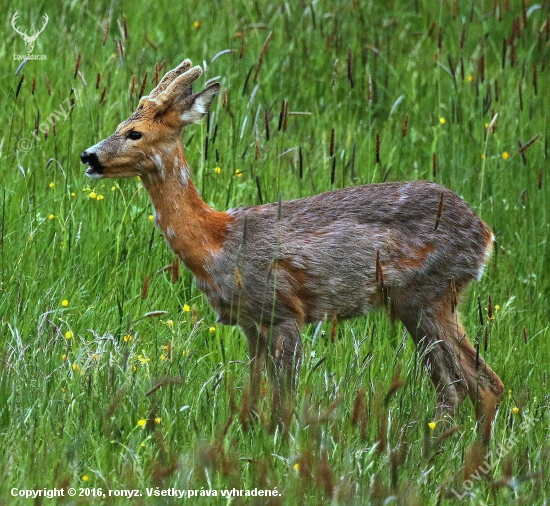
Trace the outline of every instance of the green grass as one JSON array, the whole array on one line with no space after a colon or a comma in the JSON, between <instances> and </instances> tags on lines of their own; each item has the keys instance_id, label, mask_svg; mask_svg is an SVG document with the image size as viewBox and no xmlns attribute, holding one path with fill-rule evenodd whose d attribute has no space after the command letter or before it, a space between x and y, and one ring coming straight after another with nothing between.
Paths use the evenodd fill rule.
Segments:
<instances>
[{"instance_id":1,"label":"green grass","mask_svg":"<svg viewBox=\"0 0 550 506\"><path fill-rule=\"evenodd\" d=\"M242 415L248 369L245 339L236 328L215 326L215 316L185 270L175 284L162 268L172 262L172 254L151 223L149 197L138 180L96 181L86 179L79 152L109 135L133 110L146 72L145 94L152 89L156 64L165 63L162 73L187 58L208 68L197 86L218 75L224 96L213 104L208 133L206 122L185 131L184 143L194 179L206 202L218 209L259 203L258 181L264 202L300 197L339 187L389 180L429 179L445 185L463 197L495 231L498 246L483 277L464 297L462 312L470 338L489 336L485 358L504 381L507 393L497 416L490 451L513 441L509 455L494 459L494 470L473 485L464 501L473 504L546 504L550 499L549 347L550 293L550 174L548 156L550 95L548 4L498 0L471 3L427 0L393 2L393 10L381 2L158 2L154 4L63 2L18 6L20 29L40 24L45 12L50 22L36 41L34 53L48 59L28 62L14 78L25 43L10 27L12 9L4 17L0 56L2 62L0 282L0 504L29 504L29 500L11 497L11 489L102 488L103 492L138 489L145 495L131 504L149 504L146 488L190 490L278 490L281 498L232 499L234 504L459 504L451 490L464 491L464 465L472 471L483 461L471 404L461 407L457 431L437 446L428 426L435 408L435 393L400 322L392 325L382 312L339 324L336 341L331 342L331 322L304 330L304 361L295 413L286 432L271 423L269 387L262 402L260 420L252 425ZM486 308L489 295L498 307L492 320L479 321L477 297ZM75 104L66 120L59 116L54 130L47 118L72 100ZM102 500L79 498L57 502L129 504L115 496ZM405 384L384 403L384 398L398 372ZM228 504L228 499L197 497L186 501L201 504ZM282 101L289 101L286 129L278 129ZM253 83L263 45L271 31L262 66ZM538 419L527 432L520 425L532 417ZM518 146L540 135L522 154ZM335 169L329 151L333 128ZM146 277L150 277L146 299L141 295ZM43 122L49 133L32 133ZM348 47L354 88L348 78ZM150 311L167 311L161 316L145 317ZM80 75L73 76L81 53ZM233 49L212 61L217 52ZM117 42L125 47L119 58ZM486 128L497 113L493 129Z\"/></svg>"}]
</instances>

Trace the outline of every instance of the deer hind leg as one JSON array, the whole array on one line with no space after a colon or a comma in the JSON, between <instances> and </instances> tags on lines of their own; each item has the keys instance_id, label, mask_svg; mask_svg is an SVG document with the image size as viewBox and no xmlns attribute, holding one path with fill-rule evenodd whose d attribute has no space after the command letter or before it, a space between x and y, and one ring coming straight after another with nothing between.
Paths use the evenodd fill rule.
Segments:
<instances>
[{"instance_id":1,"label":"deer hind leg","mask_svg":"<svg viewBox=\"0 0 550 506\"><path fill-rule=\"evenodd\" d=\"M493 371L480 354L478 354L466 337L463 328L457 320L458 331L455 338L455 352L458 357L463 375L468 385L468 394L475 408L476 414L476 418L483 421L485 427L490 427L494 419L504 391L504 386L498 375Z\"/></svg>"},{"instance_id":2,"label":"deer hind leg","mask_svg":"<svg viewBox=\"0 0 550 506\"><path fill-rule=\"evenodd\" d=\"M437 420L448 415L452 417L456 414L457 409L467 396L471 398L476 410L477 419L484 417L487 424L492 424L503 390L502 382L486 363L481 356L476 357L476 353L466 337L457 313L451 309L451 297L447 297L422 309L410 306L410 302L393 304L395 313L403 322L418 347L437 393L438 408L436 412ZM407 301L415 300L409 294Z\"/></svg>"}]
</instances>

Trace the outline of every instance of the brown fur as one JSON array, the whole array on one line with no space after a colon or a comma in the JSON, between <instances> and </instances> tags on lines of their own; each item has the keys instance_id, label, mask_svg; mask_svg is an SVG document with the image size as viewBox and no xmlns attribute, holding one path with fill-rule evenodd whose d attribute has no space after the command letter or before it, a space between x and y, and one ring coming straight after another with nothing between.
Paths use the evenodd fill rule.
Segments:
<instances>
[{"instance_id":1,"label":"brown fur","mask_svg":"<svg viewBox=\"0 0 550 506\"><path fill-rule=\"evenodd\" d=\"M261 372L266 366L275 384L275 397L284 396L294 388L301 360L301 325L332 318L335 333L338 320L360 315L384 306L392 316L401 320L413 338L436 390L438 403L437 418L454 414L467 395L472 399L478 418L485 418L486 427L493 421L503 390L502 382L468 342L456 311L456 301L461 290L480 274L492 247L492 232L455 193L426 181L369 185L333 191L303 199L218 212L204 204L191 180L180 139L183 126L200 121L220 88L216 83L197 94L191 94L191 84L200 74L200 67L193 67L187 60L165 76L157 88L141 100L137 111L108 138L82 153L82 160L90 166L86 173L92 177L118 177L141 176L156 211L155 221L169 244L195 276L197 284L217 312L219 323L238 324L247 337L251 360L250 367L251 409L255 409L259 394Z\"/></svg>"}]
</instances>

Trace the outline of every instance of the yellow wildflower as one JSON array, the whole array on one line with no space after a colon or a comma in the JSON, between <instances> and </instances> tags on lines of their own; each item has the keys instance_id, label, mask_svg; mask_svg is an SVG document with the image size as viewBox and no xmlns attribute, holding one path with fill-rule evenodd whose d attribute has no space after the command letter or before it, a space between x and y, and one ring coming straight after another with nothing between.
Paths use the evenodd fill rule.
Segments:
<instances>
[{"instance_id":1,"label":"yellow wildflower","mask_svg":"<svg viewBox=\"0 0 550 506\"><path fill-rule=\"evenodd\" d=\"M200 27L200 23L197 19L193 24L194 28L198 29Z\"/></svg>"},{"instance_id":2,"label":"yellow wildflower","mask_svg":"<svg viewBox=\"0 0 550 506\"><path fill-rule=\"evenodd\" d=\"M298 472L300 467L299 463L295 463L293 467L294 471Z\"/></svg>"},{"instance_id":3,"label":"yellow wildflower","mask_svg":"<svg viewBox=\"0 0 550 506\"><path fill-rule=\"evenodd\" d=\"M144 427L146 425L147 421L146 419L140 419L139 421L138 419L137 425L140 427Z\"/></svg>"},{"instance_id":4,"label":"yellow wildflower","mask_svg":"<svg viewBox=\"0 0 550 506\"><path fill-rule=\"evenodd\" d=\"M151 222L152 221L154 220L154 216L153 215L149 215L148 218Z\"/></svg>"},{"instance_id":5,"label":"yellow wildflower","mask_svg":"<svg viewBox=\"0 0 550 506\"><path fill-rule=\"evenodd\" d=\"M172 327L173 327L173 320L169 320L166 322L167 326Z\"/></svg>"},{"instance_id":6,"label":"yellow wildflower","mask_svg":"<svg viewBox=\"0 0 550 506\"><path fill-rule=\"evenodd\" d=\"M186 312L190 312L191 310L190 306L188 304L184 304L183 307L183 311Z\"/></svg>"},{"instance_id":7,"label":"yellow wildflower","mask_svg":"<svg viewBox=\"0 0 550 506\"><path fill-rule=\"evenodd\" d=\"M516 414L520 411L518 407L514 407L512 410L513 413Z\"/></svg>"},{"instance_id":8,"label":"yellow wildflower","mask_svg":"<svg viewBox=\"0 0 550 506\"><path fill-rule=\"evenodd\" d=\"M82 481L87 482L90 480L89 476L87 475L83 475L82 477Z\"/></svg>"},{"instance_id":9,"label":"yellow wildflower","mask_svg":"<svg viewBox=\"0 0 550 506\"><path fill-rule=\"evenodd\" d=\"M72 338L73 336L72 332L71 331L67 331L65 334L65 338L68 340Z\"/></svg>"},{"instance_id":10,"label":"yellow wildflower","mask_svg":"<svg viewBox=\"0 0 550 506\"><path fill-rule=\"evenodd\" d=\"M216 332L216 328L217 327L213 326L209 328L209 332L212 333Z\"/></svg>"},{"instance_id":11,"label":"yellow wildflower","mask_svg":"<svg viewBox=\"0 0 550 506\"><path fill-rule=\"evenodd\" d=\"M161 422L161 418L160 417L156 417L155 419L155 423L158 424L162 423Z\"/></svg>"},{"instance_id":12,"label":"yellow wildflower","mask_svg":"<svg viewBox=\"0 0 550 506\"><path fill-rule=\"evenodd\" d=\"M51 220L55 219L55 215L54 214L50 214L48 217L50 221Z\"/></svg>"},{"instance_id":13,"label":"yellow wildflower","mask_svg":"<svg viewBox=\"0 0 550 506\"><path fill-rule=\"evenodd\" d=\"M242 175L242 171L239 169L238 168L235 172L235 173L237 177L241 177Z\"/></svg>"},{"instance_id":14,"label":"yellow wildflower","mask_svg":"<svg viewBox=\"0 0 550 506\"><path fill-rule=\"evenodd\" d=\"M444 117L440 117L440 119L439 120L441 125L444 125L446 123L446 119Z\"/></svg>"},{"instance_id":15,"label":"yellow wildflower","mask_svg":"<svg viewBox=\"0 0 550 506\"><path fill-rule=\"evenodd\" d=\"M67 359L67 355L65 354L63 354L61 358L62 358L63 362L64 361Z\"/></svg>"},{"instance_id":16,"label":"yellow wildflower","mask_svg":"<svg viewBox=\"0 0 550 506\"><path fill-rule=\"evenodd\" d=\"M431 422L427 424L429 425L428 426L432 431L435 430L436 426L436 422Z\"/></svg>"},{"instance_id":17,"label":"yellow wildflower","mask_svg":"<svg viewBox=\"0 0 550 506\"><path fill-rule=\"evenodd\" d=\"M502 157L505 161L506 160L510 157L509 153L505 151L505 152L502 153Z\"/></svg>"},{"instance_id":18,"label":"yellow wildflower","mask_svg":"<svg viewBox=\"0 0 550 506\"><path fill-rule=\"evenodd\" d=\"M221 173L221 169L220 167L216 167L214 170L214 171L216 174L220 174Z\"/></svg>"},{"instance_id":19,"label":"yellow wildflower","mask_svg":"<svg viewBox=\"0 0 550 506\"><path fill-rule=\"evenodd\" d=\"M128 334L124 335L123 338L124 342L128 342L132 340L133 339L132 335Z\"/></svg>"},{"instance_id":20,"label":"yellow wildflower","mask_svg":"<svg viewBox=\"0 0 550 506\"><path fill-rule=\"evenodd\" d=\"M74 370L75 372L79 370L79 368L78 364L74 363L72 365L73 372Z\"/></svg>"},{"instance_id":21,"label":"yellow wildflower","mask_svg":"<svg viewBox=\"0 0 550 506\"><path fill-rule=\"evenodd\" d=\"M92 199L96 199L97 195L93 190L91 193L90 191L89 198Z\"/></svg>"},{"instance_id":22,"label":"yellow wildflower","mask_svg":"<svg viewBox=\"0 0 550 506\"><path fill-rule=\"evenodd\" d=\"M67 307L69 305L69 301L67 299L63 299L61 303L62 307Z\"/></svg>"}]
</instances>

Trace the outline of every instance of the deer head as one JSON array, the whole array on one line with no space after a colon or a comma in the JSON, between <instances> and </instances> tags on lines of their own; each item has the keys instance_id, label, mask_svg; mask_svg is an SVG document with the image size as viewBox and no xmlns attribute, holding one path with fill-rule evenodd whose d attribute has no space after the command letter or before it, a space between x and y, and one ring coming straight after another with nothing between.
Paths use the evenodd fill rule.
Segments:
<instances>
[{"instance_id":1,"label":"deer head","mask_svg":"<svg viewBox=\"0 0 550 506\"><path fill-rule=\"evenodd\" d=\"M202 73L202 69L198 66L193 67L187 58L177 67L166 74L149 96L142 97L135 112L125 121L120 123L112 135L81 153L81 161L89 166L85 173L91 178L116 178L140 176L148 180L150 176L166 168L166 158L173 157L180 153L182 157L180 137L183 126L198 122L208 111L213 100L220 88L219 83L214 83L199 93L193 95L192 84ZM163 163L158 163L162 157Z\"/></svg>"},{"instance_id":2,"label":"deer head","mask_svg":"<svg viewBox=\"0 0 550 506\"><path fill-rule=\"evenodd\" d=\"M11 24L14 30L20 35L21 35L25 42L27 55L33 52L35 42L38 36L45 28L47 24L49 19L47 15L48 14L44 14L44 23L41 29L37 31L30 36L23 32L18 29L15 23L18 17L18 11L16 11L12 18Z\"/></svg>"}]
</instances>

